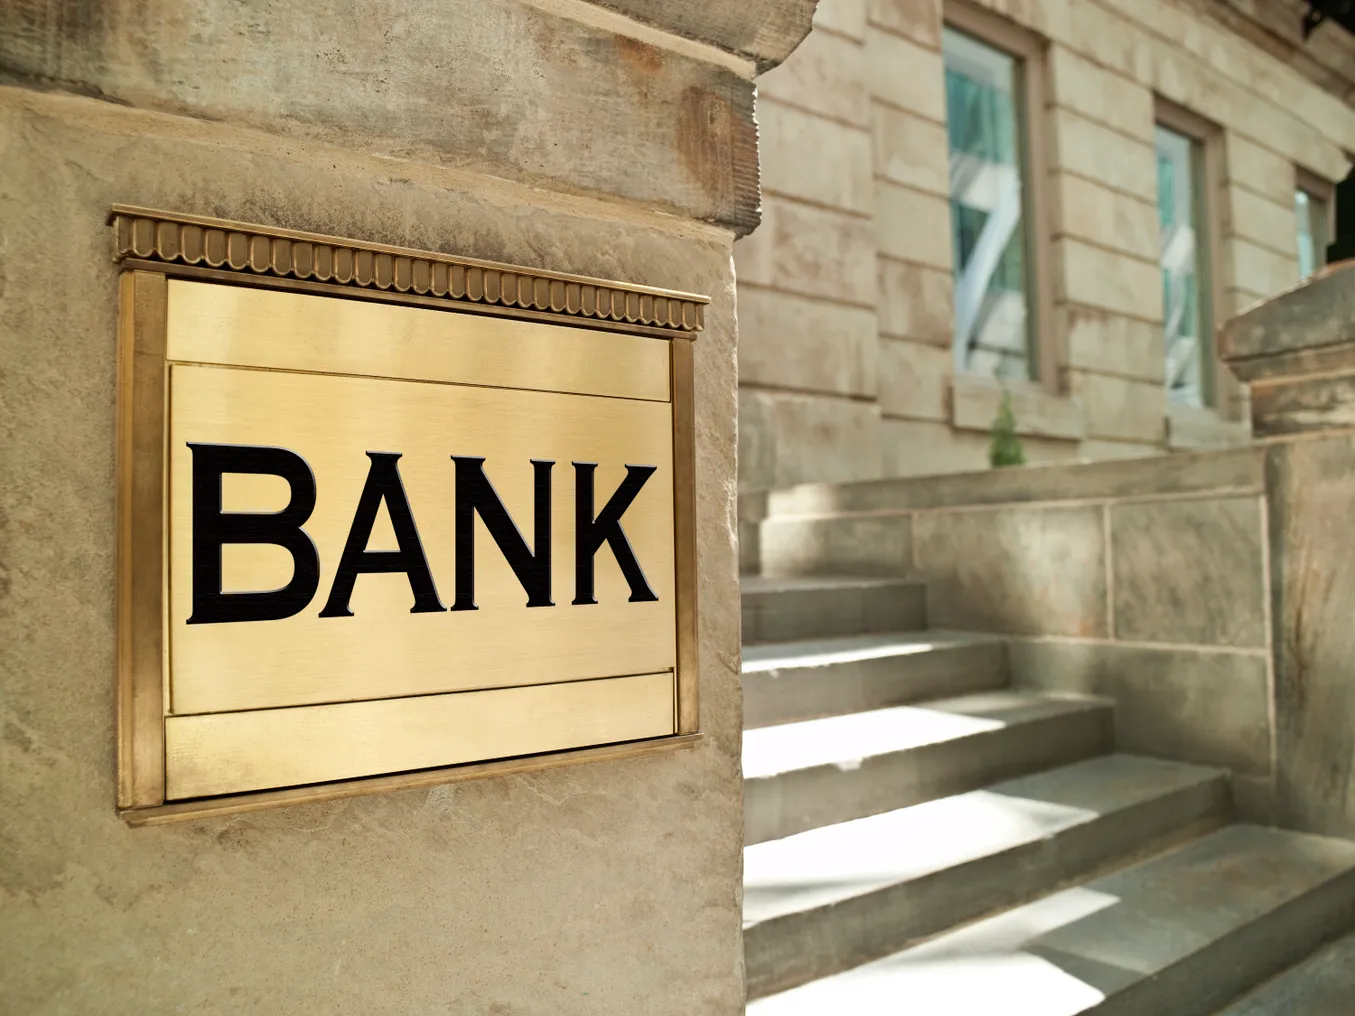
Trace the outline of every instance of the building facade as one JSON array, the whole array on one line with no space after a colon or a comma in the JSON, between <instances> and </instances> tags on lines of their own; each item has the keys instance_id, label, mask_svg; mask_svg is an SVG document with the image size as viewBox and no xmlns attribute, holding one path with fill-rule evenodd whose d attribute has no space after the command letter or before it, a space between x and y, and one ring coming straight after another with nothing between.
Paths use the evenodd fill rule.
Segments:
<instances>
[{"instance_id":1,"label":"building facade","mask_svg":"<svg viewBox=\"0 0 1355 1016\"><path fill-rule=\"evenodd\" d=\"M1303 36L1304 2L1258 5L1222 0L822 0L809 39L785 64L759 79L758 117L763 150L764 224L735 246L740 322L740 490L751 491L803 482L930 474L986 468L992 424L1007 393L1028 462L1095 459L1224 446L1250 439L1248 395L1216 357L1214 331L1240 309L1286 289L1321 266L1330 228L1333 184L1348 175L1355 146L1355 37L1334 23Z\"/></svg>"}]
</instances>

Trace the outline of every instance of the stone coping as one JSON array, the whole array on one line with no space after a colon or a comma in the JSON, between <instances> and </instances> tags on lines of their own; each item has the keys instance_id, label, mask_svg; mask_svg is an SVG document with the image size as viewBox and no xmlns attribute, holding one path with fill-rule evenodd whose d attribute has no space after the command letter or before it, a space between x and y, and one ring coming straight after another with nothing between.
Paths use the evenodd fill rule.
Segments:
<instances>
[{"instance_id":1,"label":"stone coping","mask_svg":"<svg viewBox=\"0 0 1355 1016\"><path fill-rule=\"evenodd\" d=\"M832 484L807 484L771 491L740 493L740 517L750 521L766 517L891 512L972 506L1201 494L1211 492L1259 492L1264 489L1266 448L1260 444L1247 447L1103 461L1051 464L974 472Z\"/></svg>"}]
</instances>

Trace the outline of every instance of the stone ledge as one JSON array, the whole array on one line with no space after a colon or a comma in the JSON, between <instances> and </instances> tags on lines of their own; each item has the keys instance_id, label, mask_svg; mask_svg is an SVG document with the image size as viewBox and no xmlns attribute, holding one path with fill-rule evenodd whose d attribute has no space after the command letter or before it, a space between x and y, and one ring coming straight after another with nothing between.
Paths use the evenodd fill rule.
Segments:
<instances>
[{"instance_id":1,"label":"stone ledge","mask_svg":"<svg viewBox=\"0 0 1355 1016\"><path fill-rule=\"evenodd\" d=\"M1086 435L1086 427L1081 405L1074 399L1052 395L1033 385L1012 385L1007 387L1018 434L1074 441L1081 441ZM956 429L989 432L1002 404L1003 386L978 378L958 377L951 382L950 403L950 421Z\"/></svg>"}]
</instances>

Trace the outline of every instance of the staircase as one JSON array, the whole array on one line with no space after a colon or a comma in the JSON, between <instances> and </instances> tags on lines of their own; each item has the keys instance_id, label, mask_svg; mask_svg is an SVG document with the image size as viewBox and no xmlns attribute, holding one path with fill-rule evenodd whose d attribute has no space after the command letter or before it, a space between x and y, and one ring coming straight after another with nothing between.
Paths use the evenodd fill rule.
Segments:
<instances>
[{"instance_id":1,"label":"staircase","mask_svg":"<svg viewBox=\"0 0 1355 1016\"><path fill-rule=\"evenodd\" d=\"M1355 881L1355 844L1233 822L1227 772L1115 752L1112 700L1015 690L1009 684L1004 641L991 635L927 629L925 587L896 578L744 578L745 945L749 1016L1069 1016L1086 1013L1144 1016L1350 1016L1355 1013L1355 934Z\"/></svg>"}]
</instances>

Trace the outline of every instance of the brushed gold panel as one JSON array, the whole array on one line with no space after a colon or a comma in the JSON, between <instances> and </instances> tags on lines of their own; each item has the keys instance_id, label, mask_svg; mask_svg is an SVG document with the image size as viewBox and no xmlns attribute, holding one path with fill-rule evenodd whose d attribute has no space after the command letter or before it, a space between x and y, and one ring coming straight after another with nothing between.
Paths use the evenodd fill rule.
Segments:
<instances>
[{"instance_id":1,"label":"brushed gold panel","mask_svg":"<svg viewBox=\"0 0 1355 1016\"><path fill-rule=\"evenodd\" d=\"M170 279L168 285L168 360L175 361L435 381L663 401L670 399L668 341L565 326L271 290Z\"/></svg>"},{"instance_id":2,"label":"brushed gold panel","mask_svg":"<svg viewBox=\"0 0 1355 1016\"><path fill-rule=\"evenodd\" d=\"M166 719L167 797L173 800L290 786L669 735L673 734L673 674L663 673L590 681L378 701L171 718Z\"/></svg>"},{"instance_id":3,"label":"brushed gold panel","mask_svg":"<svg viewBox=\"0 0 1355 1016\"><path fill-rule=\"evenodd\" d=\"M402 381L174 364L170 374L170 714L190 714L417 695L669 671L675 666L675 613L672 424L669 403ZM186 624L192 609L192 454L188 442L282 447L304 457L316 479L317 503L304 527L319 554L319 586L308 607L285 620ZM352 617L321 617L368 472L368 452L400 453L399 472L438 595L444 608L454 602L454 455L483 457L485 472L529 546L533 541L533 459L551 461L552 606L526 607L527 595L480 519L475 522L476 610L412 613L411 583L404 573L358 575L351 599ZM574 605L575 462L597 462L595 508L599 512L633 464L657 466L621 519L624 531L657 601L629 603L630 587L606 544L595 554L596 604ZM226 591L275 590L290 581L291 559L274 546L227 546L222 556L222 588ZM288 496L286 486L271 476L232 475L222 483L224 511L278 511ZM367 548L395 550L394 529L383 505Z\"/></svg>"}]
</instances>

